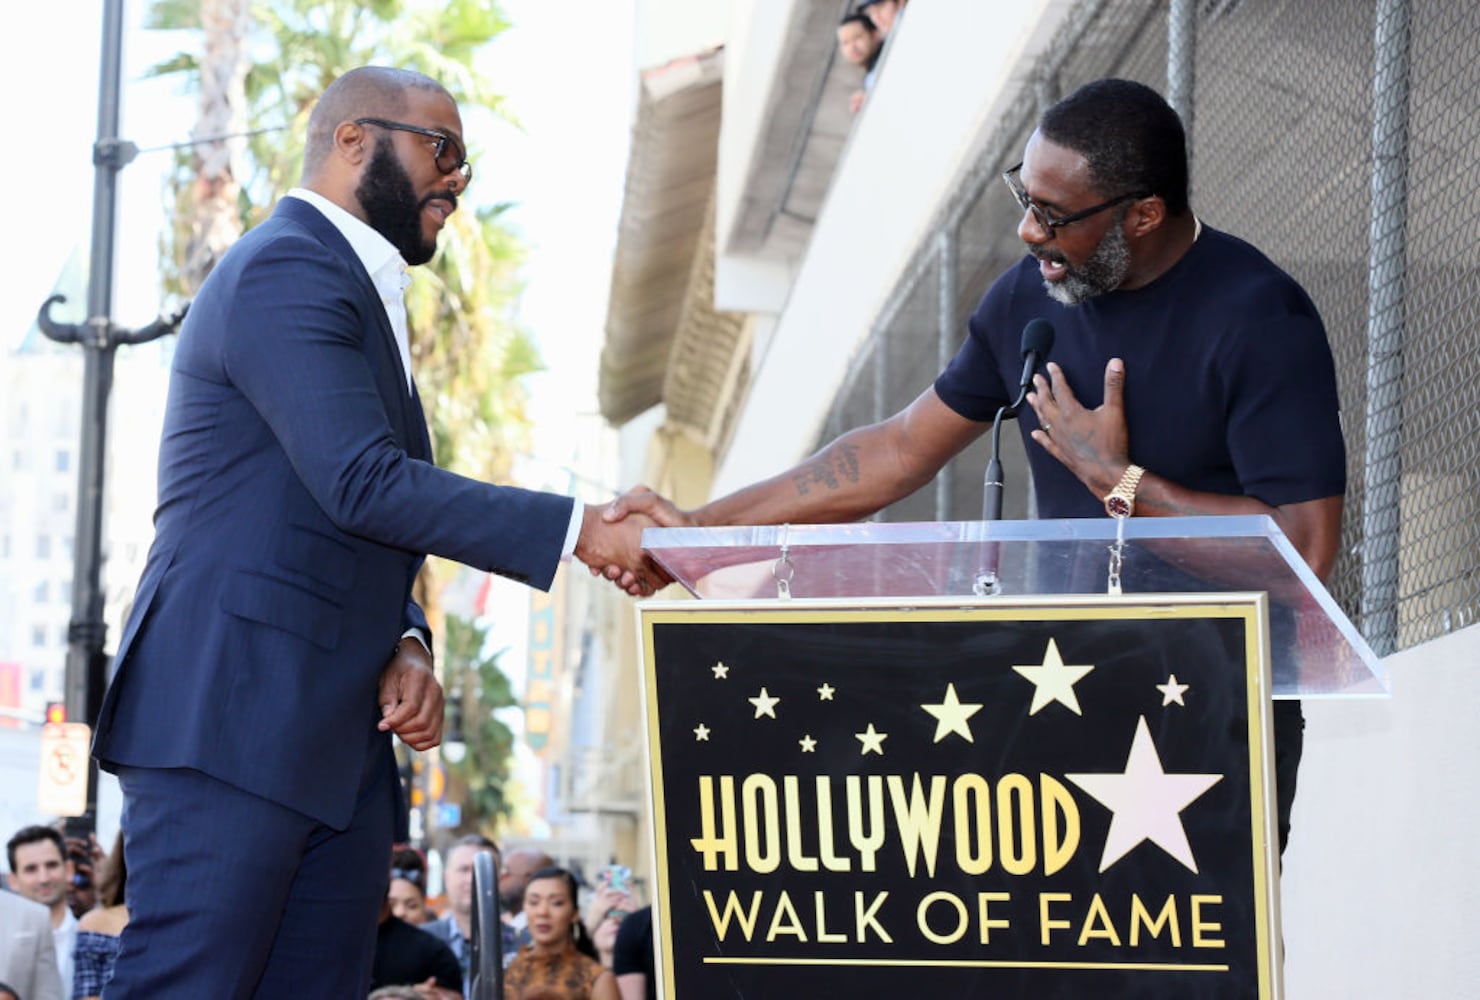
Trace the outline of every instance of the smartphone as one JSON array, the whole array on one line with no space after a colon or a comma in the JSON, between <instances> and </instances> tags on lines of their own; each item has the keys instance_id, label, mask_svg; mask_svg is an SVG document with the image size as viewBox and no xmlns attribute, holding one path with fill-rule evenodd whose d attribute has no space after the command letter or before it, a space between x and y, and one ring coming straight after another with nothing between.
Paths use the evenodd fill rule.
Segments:
<instances>
[{"instance_id":1,"label":"smartphone","mask_svg":"<svg viewBox=\"0 0 1480 1000\"><path fill-rule=\"evenodd\" d=\"M632 872L629 866L617 864L611 864L604 867L601 871L599 877L609 887L615 891L622 892L630 892Z\"/></svg>"}]
</instances>

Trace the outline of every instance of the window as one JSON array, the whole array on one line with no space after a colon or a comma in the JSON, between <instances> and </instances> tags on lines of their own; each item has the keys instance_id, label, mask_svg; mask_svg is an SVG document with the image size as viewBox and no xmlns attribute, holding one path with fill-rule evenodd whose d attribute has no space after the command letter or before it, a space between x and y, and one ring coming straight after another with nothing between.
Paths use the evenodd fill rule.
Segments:
<instances>
[{"instance_id":1,"label":"window","mask_svg":"<svg viewBox=\"0 0 1480 1000\"><path fill-rule=\"evenodd\" d=\"M61 513L66 512L70 506L70 494L63 492L54 493L53 504L53 511Z\"/></svg>"},{"instance_id":2,"label":"window","mask_svg":"<svg viewBox=\"0 0 1480 1000\"><path fill-rule=\"evenodd\" d=\"M71 464L70 462L71 454L69 450L65 449L58 449L55 454L55 470L60 473L64 473L70 471Z\"/></svg>"},{"instance_id":3,"label":"window","mask_svg":"<svg viewBox=\"0 0 1480 1000\"><path fill-rule=\"evenodd\" d=\"M41 535L36 537L36 557L43 560L51 558L51 536Z\"/></svg>"},{"instance_id":4,"label":"window","mask_svg":"<svg viewBox=\"0 0 1480 1000\"><path fill-rule=\"evenodd\" d=\"M46 635L44 626L33 626L32 631L32 646L36 648L44 648L46 644Z\"/></svg>"},{"instance_id":5,"label":"window","mask_svg":"<svg viewBox=\"0 0 1480 1000\"><path fill-rule=\"evenodd\" d=\"M45 603L50 600L49 587L49 581L45 580L41 580L36 585L33 598L36 603Z\"/></svg>"}]
</instances>

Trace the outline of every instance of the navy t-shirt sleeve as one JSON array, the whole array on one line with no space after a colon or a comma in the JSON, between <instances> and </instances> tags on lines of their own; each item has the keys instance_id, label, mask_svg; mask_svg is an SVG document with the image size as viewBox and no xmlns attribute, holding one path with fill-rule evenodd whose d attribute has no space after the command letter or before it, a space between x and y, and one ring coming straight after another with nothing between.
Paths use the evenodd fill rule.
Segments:
<instances>
[{"instance_id":1,"label":"navy t-shirt sleeve","mask_svg":"<svg viewBox=\"0 0 1480 1000\"><path fill-rule=\"evenodd\" d=\"M995 335L1009 325L1010 283L1013 272L1009 271L996 281L973 314L968 325L968 334L958 352L934 383L935 392L947 406L965 418L978 421L992 421L1000 408L1010 403L996 354L991 350Z\"/></svg>"},{"instance_id":2,"label":"navy t-shirt sleeve","mask_svg":"<svg viewBox=\"0 0 1480 1000\"><path fill-rule=\"evenodd\" d=\"M1334 366L1323 327L1314 316L1295 313L1273 318L1244 330L1237 350L1229 352L1220 368L1224 378L1228 446L1243 492L1274 507L1345 494L1345 450L1341 428Z\"/></svg>"}]
</instances>

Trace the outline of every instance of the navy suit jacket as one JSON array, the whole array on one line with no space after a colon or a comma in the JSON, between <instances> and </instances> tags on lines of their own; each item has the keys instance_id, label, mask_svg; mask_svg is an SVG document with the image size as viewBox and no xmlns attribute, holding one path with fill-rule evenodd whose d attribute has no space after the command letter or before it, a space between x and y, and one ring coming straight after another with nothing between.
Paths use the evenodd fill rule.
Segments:
<instances>
[{"instance_id":1,"label":"navy suit jacket","mask_svg":"<svg viewBox=\"0 0 1480 1000\"><path fill-rule=\"evenodd\" d=\"M434 467L420 404L409 389L384 306L363 266L339 231L308 202L285 197L269 219L245 235L215 268L189 309L174 359L160 453L155 538L118 649L93 748L103 766L193 768L339 829L348 825L368 753L391 759L389 735L377 733L377 680L406 627L427 625L410 592L424 554L434 553L548 590L557 567L571 513L570 498L475 482Z\"/></svg>"}]
</instances>

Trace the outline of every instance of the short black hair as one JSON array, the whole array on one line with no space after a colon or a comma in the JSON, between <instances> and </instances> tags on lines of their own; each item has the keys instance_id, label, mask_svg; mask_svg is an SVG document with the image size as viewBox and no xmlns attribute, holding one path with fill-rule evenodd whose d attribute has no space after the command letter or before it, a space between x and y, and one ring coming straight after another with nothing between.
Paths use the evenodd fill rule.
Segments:
<instances>
[{"instance_id":1,"label":"short black hair","mask_svg":"<svg viewBox=\"0 0 1480 1000\"><path fill-rule=\"evenodd\" d=\"M1185 129L1179 116L1158 92L1142 83L1121 79L1102 79L1085 84L1041 114L1037 130L1045 139L1083 155L1097 189L1108 198L1131 193L1160 196L1173 216L1183 215L1188 210L1188 170Z\"/></svg>"},{"instance_id":2,"label":"short black hair","mask_svg":"<svg viewBox=\"0 0 1480 1000\"><path fill-rule=\"evenodd\" d=\"M16 873L16 851L19 847L49 839L56 845L60 857L65 862L68 857L63 836L60 832L48 826L33 825L22 828L14 834L7 844L7 856L11 872Z\"/></svg>"},{"instance_id":3,"label":"short black hair","mask_svg":"<svg viewBox=\"0 0 1480 1000\"><path fill-rule=\"evenodd\" d=\"M838 27L842 27L851 23L858 23L866 27L869 32L873 33L877 33L877 27L870 17L865 13L860 10L844 16L840 21Z\"/></svg>"}]
</instances>

